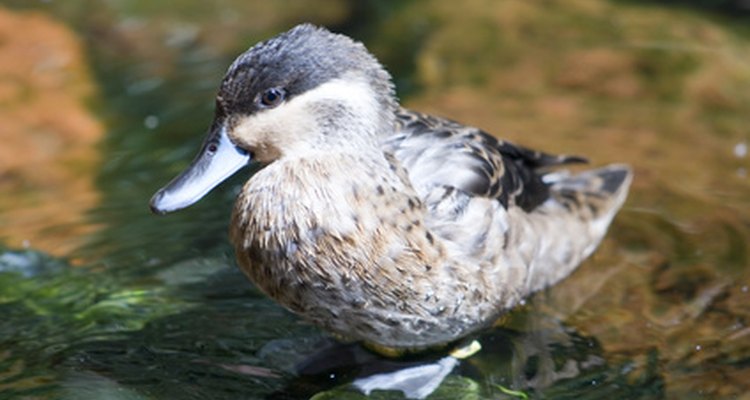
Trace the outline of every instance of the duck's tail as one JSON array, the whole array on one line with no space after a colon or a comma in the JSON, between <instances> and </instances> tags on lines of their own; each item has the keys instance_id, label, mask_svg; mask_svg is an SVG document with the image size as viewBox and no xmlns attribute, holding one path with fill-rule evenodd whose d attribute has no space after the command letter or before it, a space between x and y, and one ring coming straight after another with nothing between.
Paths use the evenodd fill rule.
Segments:
<instances>
[{"instance_id":1,"label":"duck's tail","mask_svg":"<svg viewBox=\"0 0 750 400\"><path fill-rule=\"evenodd\" d=\"M534 212L526 215L526 222L529 227L527 235L520 234L515 240L521 243L532 243L537 240L536 252L525 258L530 259L525 289L527 293L533 292L555 283L567 276L586 258L591 255L605 235L612 220L625 201L633 175L631 169L625 165L612 165L571 175L565 171L551 173L544 176L544 181L549 185L550 198Z\"/></svg>"},{"instance_id":2,"label":"duck's tail","mask_svg":"<svg viewBox=\"0 0 750 400\"><path fill-rule=\"evenodd\" d=\"M612 220L625 201L633 178L633 173L629 166L621 164L613 164L602 168L586 171L574 175L564 174L550 174L544 177L545 181L550 185L550 192L552 197L579 218L590 224L591 232L593 237L603 237ZM588 256L593 250L595 246L585 252L584 257Z\"/></svg>"}]
</instances>

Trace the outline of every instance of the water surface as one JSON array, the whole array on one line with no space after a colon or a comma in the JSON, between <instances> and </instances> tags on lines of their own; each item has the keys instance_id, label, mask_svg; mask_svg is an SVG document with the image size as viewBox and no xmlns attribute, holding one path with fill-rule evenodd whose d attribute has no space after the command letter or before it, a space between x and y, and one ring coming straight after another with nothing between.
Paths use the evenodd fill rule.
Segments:
<instances>
[{"instance_id":1,"label":"water surface","mask_svg":"<svg viewBox=\"0 0 750 400\"><path fill-rule=\"evenodd\" d=\"M750 390L750 254L750 184L747 177L750 116L750 32L747 17L621 1L579 0L555 3L467 1L459 12L444 2L253 2L226 0L213 4L190 0L165 3L95 0L80 2L9 1L0 7L0 188L0 314L0 398L237 399L362 398L346 385L359 373L388 364L355 346L337 346L330 337L266 299L237 270L226 235L231 204L244 175L225 184L196 206L168 217L153 217L146 206L151 194L184 167L192 157L211 118L215 89L231 59L250 45L304 20L322 24L362 39L393 73L403 102L410 107L474 124L501 137L548 151L587 155L595 165L621 161L635 166L636 177L629 200L597 253L564 282L535 296L479 338L484 350L459 365L430 398L516 398L502 389L519 390L533 398L745 398ZM375 392L373 398L402 398L398 392ZM310 359L326 345L333 351Z\"/></svg>"}]
</instances>

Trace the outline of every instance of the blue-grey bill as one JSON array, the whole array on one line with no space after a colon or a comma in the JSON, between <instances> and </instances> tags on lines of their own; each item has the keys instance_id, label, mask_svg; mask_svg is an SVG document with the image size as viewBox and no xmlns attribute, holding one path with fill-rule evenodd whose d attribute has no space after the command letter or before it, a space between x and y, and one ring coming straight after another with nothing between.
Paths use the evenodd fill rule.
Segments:
<instances>
[{"instance_id":1,"label":"blue-grey bill","mask_svg":"<svg viewBox=\"0 0 750 400\"><path fill-rule=\"evenodd\" d=\"M221 127L210 133L201 150L189 167L164 187L155 193L150 202L151 209L154 213L163 214L175 211L190 206L199 200L212 189L250 162L251 158L247 152L235 146L229 139L225 128Z\"/></svg>"}]
</instances>

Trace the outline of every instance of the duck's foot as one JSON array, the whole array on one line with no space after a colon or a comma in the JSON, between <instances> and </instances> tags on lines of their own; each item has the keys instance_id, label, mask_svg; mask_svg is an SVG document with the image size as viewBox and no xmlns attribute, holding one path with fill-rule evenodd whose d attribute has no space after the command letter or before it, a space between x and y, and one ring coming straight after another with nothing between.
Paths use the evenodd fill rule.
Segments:
<instances>
[{"instance_id":1,"label":"duck's foot","mask_svg":"<svg viewBox=\"0 0 750 400\"><path fill-rule=\"evenodd\" d=\"M480 351L482 347L480 343L476 340L472 340L471 342L455 349L451 351L450 356L455 358L461 360L468 358Z\"/></svg>"}]
</instances>

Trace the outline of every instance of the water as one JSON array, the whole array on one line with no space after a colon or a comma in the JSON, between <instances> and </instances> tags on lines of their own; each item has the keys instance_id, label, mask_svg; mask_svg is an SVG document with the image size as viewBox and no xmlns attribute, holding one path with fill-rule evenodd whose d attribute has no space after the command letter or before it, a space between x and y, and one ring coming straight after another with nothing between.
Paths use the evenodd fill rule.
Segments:
<instances>
[{"instance_id":1,"label":"water","mask_svg":"<svg viewBox=\"0 0 750 400\"><path fill-rule=\"evenodd\" d=\"M0 152L0 244L0 398L141 399L192 398L362 398L347 385L361 372L388 370L395 362L377 358L356 346L341 345L266 299L237 271L226 236L231 203L243 176L228 182L196 206L165 218L148 213L147 199L190 160L211 117L215 87L234 56L255 42L304 19L338 28L363 39L395 75L403 101L411 107L469 122L517 142L555 152L581 153L597 164L626 161L637 168L630 199L597 253L563 283L536 295L479 338L483 351L460 363L430 398L519 398L502 390L517 389L534 398L743 398L750 389L750 282L748 244L750 236L750 197L747 117L750 106L750 37L745 19L630 3L581 0L556 4L466 2L460 13L441 2L388 3L296 2L283 5L227 0L217 4L185 0L167 4L121 1L53 2L8 1L0 10L0 133L5 141ZM374 391L371 398L402 398L397 392ZM438 361L440 352L401 364Z\"/></svg>"}]
</instances>

